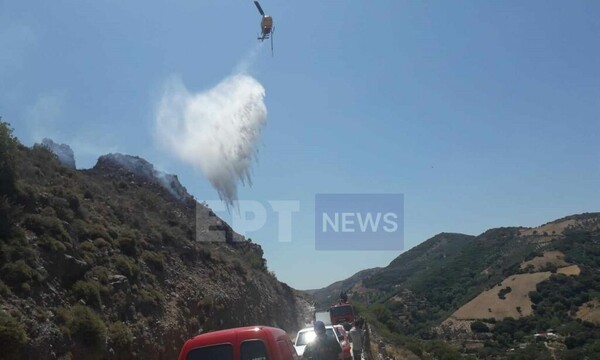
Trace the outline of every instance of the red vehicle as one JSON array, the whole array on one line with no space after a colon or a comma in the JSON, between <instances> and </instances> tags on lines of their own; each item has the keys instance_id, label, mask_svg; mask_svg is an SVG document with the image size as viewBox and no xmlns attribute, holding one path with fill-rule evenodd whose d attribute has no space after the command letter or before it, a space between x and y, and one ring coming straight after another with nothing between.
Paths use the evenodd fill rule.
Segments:
<instances>
[{"instance_id":1,"label":"red vehicle","mask_svg":"<svg viewBox=\"0 0 600 360\"><path fill-rule=\"evenodd\" d=\"M347 323L351 324L355 321L354 311L352 305L349 303L347 293L343 291L340 294L340 298L338 303L331 306L329 310L331 321L331 323L335 325L338 324Z\"/></svg>"},{"instance_id":2,"label":"red vehicle","mask_svg":"<svg viewBox=\"0 0 600 360\"><path fill-rule=\"evenodd\" d=\"M346 302L347 303L340 302L340 303L332 305L329 310L332 324L350 323L351 325L355 319L353 308L351 304Z\"/></svg>"},{"instance_id":3,"label":"red vehicle","mask_svg":"<svg viewBox=\"0 0 600 360\"><path fill-rule=\"evenodd\" d=\"M179 356L178 360L292 360L299 360L295 350L287 333L283 330L278 328L262 326L250 326L217 331L199 335L186 341L181 350Z\"/></svg>"}]
</instances>

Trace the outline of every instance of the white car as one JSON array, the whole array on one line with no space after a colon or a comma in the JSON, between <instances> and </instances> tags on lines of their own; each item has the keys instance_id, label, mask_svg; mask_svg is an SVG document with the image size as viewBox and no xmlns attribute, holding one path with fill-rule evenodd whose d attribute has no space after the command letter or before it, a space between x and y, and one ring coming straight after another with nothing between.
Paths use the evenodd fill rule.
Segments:
<instances>
[{"instance_id":1,"label":"white car","mask_svg":"<svg viewBox=\"0 0 600 360\"><path fill-rule=\"evenodd\" d=\"M294 346L299 357L302 357L305 348L307 344L311 342L316 336L316 334L313 327L308 327L299 331L294 342ZM342 348L345 344L346 346L346 341L343 329L340 325L336 325L341 329L334 329L334 326L326 325L326 334L328 337L332 337L342 344ZM341 356L346 356L345 351Z\"/></svg>"}]
</instances>

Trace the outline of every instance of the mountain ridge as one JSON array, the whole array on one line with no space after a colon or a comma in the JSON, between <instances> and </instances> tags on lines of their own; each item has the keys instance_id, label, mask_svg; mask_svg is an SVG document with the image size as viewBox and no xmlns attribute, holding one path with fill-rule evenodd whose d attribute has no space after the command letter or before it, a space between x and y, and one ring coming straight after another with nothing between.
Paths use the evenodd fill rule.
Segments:
<instances>
[{"instance_id":1,"label":"mountain ridge","mask_svg":"<svg viewBox=\"0 0 600 360\"><path fill-rule=\"evenodd\" d=\"M5 123L0 124L0 344L11 344L7 358L146 358L150 359L175 358L185 339L201 332L237 326L259 324L277 326L292 332L304 324L304 309L308 304L304 296L276 278L269 270L261 247L237 234L207 207L197 202L181 187L166 187L157 177L153 166L141 158L125 155L109 155L102 157L93 169L75 170L66 166L45 146L25 147L14 138Z\"/></svg>"},{"instance_id":2,"label":"mountain ridge","mask_svg":"<svg viewBox=\"0 0 600 360\"><path fill-rule=\"evenodd\" d=\"M484 357L507 358L511 347L515 352L511 355L542 359L552 357L548 349L539 347L534 338L535 332L542 333L551 328L558 332L556 353L567 358L585 358L600 348L600 322L593 322L600 314L595 305L600 297L600 212L569 215L532 228L515 226L489 229L476 236L453 233L440 233L401 254L387 266L379 269L365 270L335 284L345 284L345 290L360 312L381 333L386 335L389 341L411 348L417 354L439 351L436 356L457 356L461 353L469 353ZM317 299L317 303L326 306L330 298L336 295L331 286L310 291ZM556 301L564 305L555 307Z\"/></svg>"}]
</instances>

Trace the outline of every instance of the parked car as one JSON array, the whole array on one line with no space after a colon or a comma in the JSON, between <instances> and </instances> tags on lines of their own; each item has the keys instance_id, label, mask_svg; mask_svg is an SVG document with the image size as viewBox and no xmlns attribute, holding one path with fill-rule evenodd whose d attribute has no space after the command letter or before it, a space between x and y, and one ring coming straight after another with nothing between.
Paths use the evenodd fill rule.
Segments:
<instances>
[{"instance_id":1,"label":"parked car","mask_svg":"<svg viewBox=\"0 0 600 360\"><path fill-rule=\"evenodd\" d=\"M344 329L342 325L326 325L326 335L334 338L339 342L342 349L342 353L339 359L347 360L351 359L351 346L348 337L348 333ZM302 357L306 345L312 341L316 336L313 327L308 327L299 331L295 340L294 346L299 357Z\"/></svg>"},{"instance_id":2,"label":"parked car","mask_svg":"<svg viewBox=\"0 0 600 360\"><path fill-rule=\"evenodd\" d=\"M217 331L199 335L186 341L181 350L178 359L183 360L296 360L299 359L294 347L287 333L283 330L278 328L263 326L250 326Z\"/></svg>"}]
</instances>

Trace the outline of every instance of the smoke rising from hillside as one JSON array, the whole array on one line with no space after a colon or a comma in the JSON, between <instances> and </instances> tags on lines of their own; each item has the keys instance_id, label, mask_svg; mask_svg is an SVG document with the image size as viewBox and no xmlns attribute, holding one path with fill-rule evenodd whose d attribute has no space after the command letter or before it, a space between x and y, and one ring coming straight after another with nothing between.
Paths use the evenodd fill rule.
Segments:
<instances>
[{"instance_id":1,"label":"smoke rising from hillside","mask_svg":"<svg viewBox=\"0 0 600 360\"><path fill-rule=\"evenodd\" d=\"M213 88L203 92L191 93L179 78L173 78L168 83L159 104L155 122L156 139L176 157L201 171L217 191L220 197L228 206L232 206L237 198L237 186L238 182L251 184L251 165L257 154L257 147L261 131L266 124L267 110L264 102L265 90L257 80L244 73L228 76Z\"/></svg>"}]
</instances>

